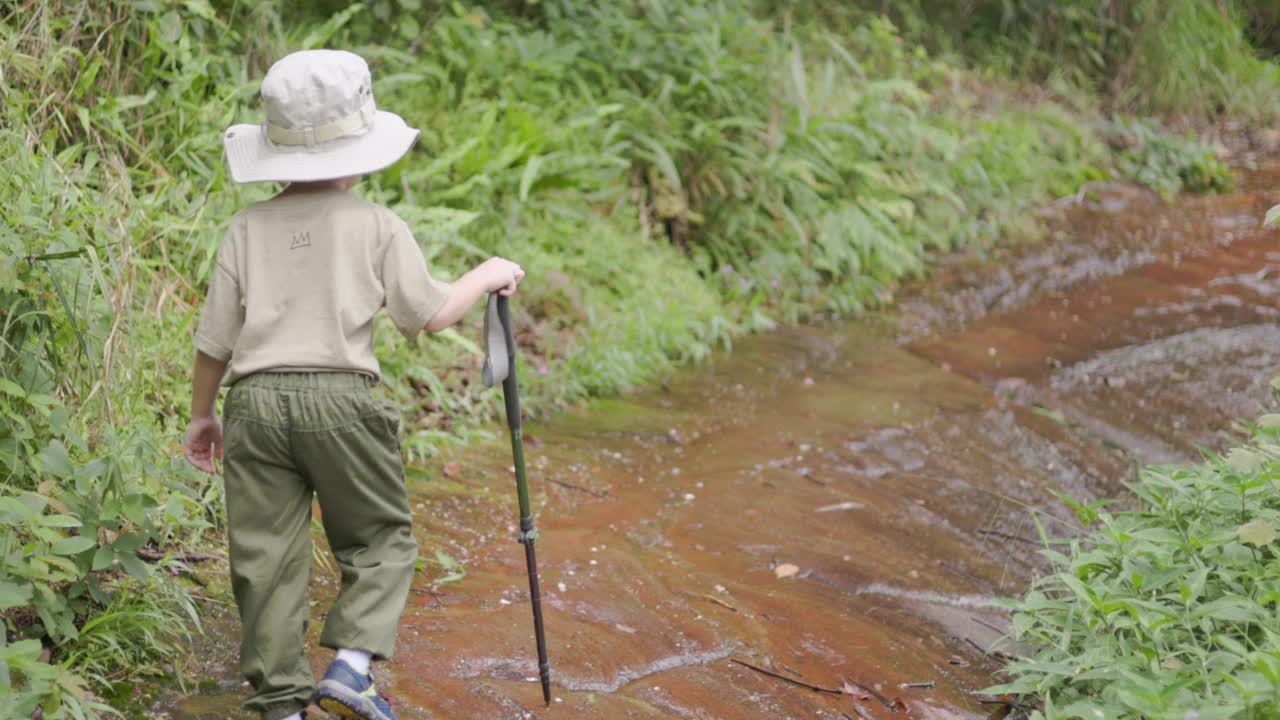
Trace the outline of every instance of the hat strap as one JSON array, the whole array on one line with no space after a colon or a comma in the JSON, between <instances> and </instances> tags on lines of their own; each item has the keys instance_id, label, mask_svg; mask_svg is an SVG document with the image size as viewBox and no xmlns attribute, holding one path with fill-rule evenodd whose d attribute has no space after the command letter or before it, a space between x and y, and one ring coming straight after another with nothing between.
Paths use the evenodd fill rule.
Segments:
<instances>
[{"instance_id":1,"label":"hat strap","mask_svg":"<svg viewBox=\"0 0 1280 720\"><path fill-rule=\"evenodd\" d=\"M358 111L328 123L300 128L287 128L265 121L264 125L267 137L275 145L313 147L317 144L331 141L353 134L370 126L376 113L375 102L371 97Z\"/></svg>"}]
</instances>

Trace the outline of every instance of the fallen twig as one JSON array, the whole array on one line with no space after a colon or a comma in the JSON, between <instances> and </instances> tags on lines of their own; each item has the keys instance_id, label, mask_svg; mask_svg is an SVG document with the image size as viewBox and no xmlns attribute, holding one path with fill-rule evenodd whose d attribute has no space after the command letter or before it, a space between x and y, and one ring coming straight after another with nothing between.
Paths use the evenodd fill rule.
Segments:
<instances>
[{"instance_id":1,"label":"fallen twig","mask_svg":"<svg viewBox=\"0 0 1280 720\"><path fill-rule=\"evenodd\" d=\"M973 618L974 622L1003 635L1008 634L1008 628L1004 629L997 627L978 618Z\"/></svg>"},{"instance_id":2,"label":"fallen twig","mask_svg":"<svg viewBox=\"0 0 1280 720\"><path fill-rule=\"evenodd\" d=\"M218 555L201 553L187 553L169 552L143 547L136 550L135 555L142 560L150 562L156 562L167 557L174 560L193 563L209 561L221 561L226 562L224 558Z\"/></svg>"},{"instance_id":3,"label":"fallen twig","mask_svg":"<svg viewBox=\"0 0 1280 720\"><path fill-rule=\"evenodd\" d=\"M901 683L898 687L902 689L932 689L936 687L936 681L923 681L921 682L915 682Z\"/></svg>"},{"instance_id":4,"label":"fallen twig","mask_svg":"<svg viewBox=\"0 0 1280 720\"><path fill-rule=\"evenodd\" d=\"M968 694L980 704L985 705L998 705L1016 709L1027 712L1035 709L1035 705L1020 702L1006 695L997 697L983 696L977 693L969 692Z\"/></svg>"},{"instance_id":5,"label":"fallen twig","mask_svg":"<svg viewBox=\"0 0 1280 720\"><path fill-rule=\"evenodd\" d=\"M1003 539L1014 540L1033 545L1040 546L1041 543L1032 539L995 530L979 529L976 531L978 535L997 537Z\"/></svg>"},{"instance_id":6,"label":"fallen twig","mask_svg":"<svg viewBox=\"0 0 1280 720\"><path fill-rule=\"evenodd\" d=\"M985 649L970 638L965 638L966 641L985 656L993 657L1005 661L1012 661L1019 660L1020 658L995 649Z\"/></svg>"},{"instance_id":7,"label":"fallen twig","mask_svg":"<svg viewBox=\"0 0 1280 720\"><path fill-rule=\"evenodd\" d=\"M809 689L816 692L822 693L839 695L844 694L843 690L823 687L806 683L766 669L742 660L730 657L730 661L771 677L781 680L788 683Z\"/></svg>"},{"instance_id":8,"label":"fallen twig","mask_svg":"<svg viewBox=\"0 0 1280 720\"><path fill-rule=\"evenodd\" d=\"M805 467L800 469L798 473L807 480L820 486L827 487L829 483L814 476L813 471L809 468Z\"/></svg>"},{"instance_id":9,"label":"fallen twig","mask_svg":"<svg viewBox=\"0 0 1280 720\"><path fill-rule=\"evenodd\" d=\"M552 478L545 478L548 482L592 495L596 497L610 497L612 494L607 491L590 488L564 481Z\"/></svg>"},{"instance_id":10,"label":"fallen twig","mask_svg":"<svg viewBox=\"0 0 1280 720\"><path fill-rule=\"evenodd\" d=\"M726 608L734 612L738 612L738 609L734 606L710 594L703 594L702 597Z\"/></svg>"},{"instance_id":11,"label":"fallen twig","mask_svg":"<svg viewBox=\"0 0 1280 720\"><path fill-rule=\"evenodd\" d=\"M848 680L844 680L845 684L860 690L871 696L882 704L885 708L891 712L905 711L906 709L900 702L888 698L874 689L856 681Z\"/></svg>"}]
</instances>

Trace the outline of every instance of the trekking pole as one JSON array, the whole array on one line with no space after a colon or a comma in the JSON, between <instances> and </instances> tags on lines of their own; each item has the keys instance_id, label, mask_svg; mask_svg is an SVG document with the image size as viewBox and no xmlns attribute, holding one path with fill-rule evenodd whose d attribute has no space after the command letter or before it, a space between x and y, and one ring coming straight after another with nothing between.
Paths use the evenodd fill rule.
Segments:
<instances>
[{"instance_id":1,"label":"trekking pole","mask_svg":"<svg viewBox=\"0 0 1280 720\"><path fill-rule=\"evenodd\" d=\"M485 325L486 355L483 380L486 386L491 387L499 381L502 383L506 417L510 432L520 516L520 529L519 542L524 545L526 558L538 658L540 682L545 703L549 706L551 701L550 670L547 654L535 550L537 534L530 504L524 457L519 396L516 377L515 346L510 323L508 298L495 293L490 298Z\"/></svg>"}]
</instances>

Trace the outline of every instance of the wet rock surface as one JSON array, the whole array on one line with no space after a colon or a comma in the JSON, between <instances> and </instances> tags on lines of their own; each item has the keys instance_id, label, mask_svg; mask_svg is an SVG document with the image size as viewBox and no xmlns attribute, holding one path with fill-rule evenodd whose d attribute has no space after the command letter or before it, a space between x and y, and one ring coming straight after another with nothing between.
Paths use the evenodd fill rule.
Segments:
<instances>
[{"instance_id":1,"label":"wet rock surface","mask_svg":"<svg viewBox=\"0 0 1280 720\"><path fill-rule=\"evenodd\" d=\"M792 329L740 342L733 354L678 374L665 387L608 400L535 429L528 456L541 537L538 545L556 700L544 709L538 689L522 553L514 541L515 501L505 443L458 453L452 478L412 482L424 563L404 618L397 658L383 672L401 718L888 718L899 701L917 718L980 718L989 713L973 694L991 681L1007 619L992 601L1022 592L1041 565L1033 512L1050 534L1070 535L1076 524L1054 491L1087 500L1120 496L1137 463L1195 460L1201 447L1222 448L1267 400L1266 380L1280 373L1280 242L1257 223L1280 189L1280 169L1250 173L1234 194L1166 203L1127 188L1101 187L1054 211L1050 242L1013 248L994 260L951 259L890 313L838 327ZM186 720L235 717L239 697L231 642L199 649L205 663L223 668L225 693L172 697L161 711ZM337 579L318 565L314 625L318 626ZM446 583L436 551L465 565L465 577ZM329 653L315 649L313 665L321 673Z\"/></svg>"}]
</instances>

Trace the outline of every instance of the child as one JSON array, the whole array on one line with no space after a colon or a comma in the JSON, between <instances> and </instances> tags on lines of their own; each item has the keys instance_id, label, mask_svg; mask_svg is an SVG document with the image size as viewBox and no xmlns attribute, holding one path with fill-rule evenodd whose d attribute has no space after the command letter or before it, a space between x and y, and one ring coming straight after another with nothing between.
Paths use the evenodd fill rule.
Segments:
<instances>
[{"instance_id":1,"label":"child","mask_svg":"<svg viewBox=\"0 0 1280 720\"><path fill-rule=\"evenodd\" d=\"M221 247L197 330L191 423L186 442L186 456L199 470L215 473L214 459L223 457L232 586L242 622L241 669L254 690L246 705L267 720L301 720L310 701L341 718L394 720L396 716L372 684L370 660L391 658L397 626L413 576L417 553L399 449L397 408L374 399L369 391L379 380L379 365L372 352L373 317L382 306L405 337L448 328L488 292L514 293L524 273L516 263L493 257L449 285L433 279L407 225L391 211L348 192L361 175L388 167L407 153L419 134L398 116L375 108L368 65L358 55L317 49L290 54L271 67L261 86L265 123L230 127L223 138L231 174L236 182L276 181L289 183L278 196L245 209L234 218ZM313 494L320 502L326 536L341 570L341 588L326 619L320 643L338 652L317 690L303 651L311 557L309 532ZM214 412L219 383L231 386L224 406L225 432Z\"/></svg>"}]
</instances>

